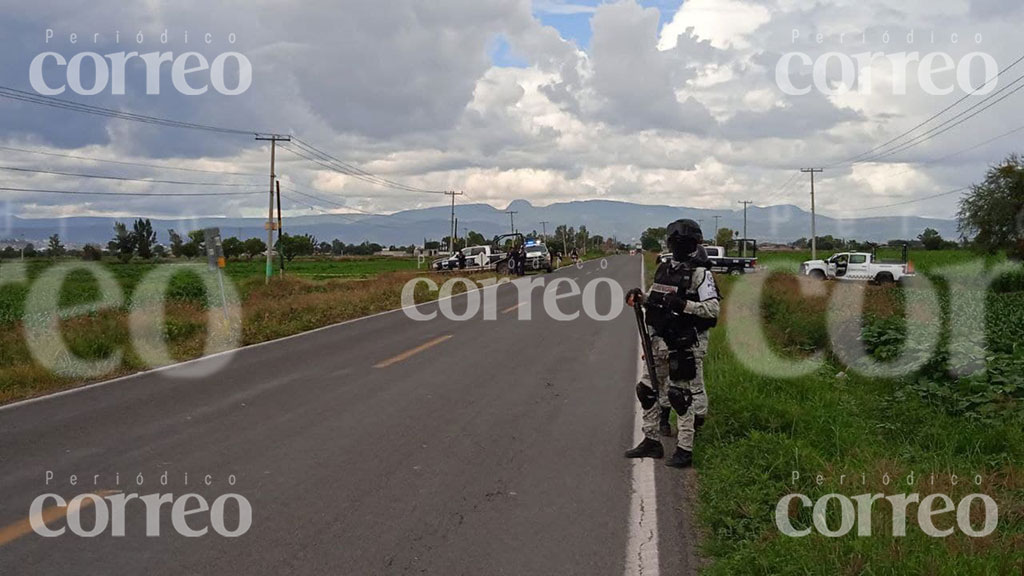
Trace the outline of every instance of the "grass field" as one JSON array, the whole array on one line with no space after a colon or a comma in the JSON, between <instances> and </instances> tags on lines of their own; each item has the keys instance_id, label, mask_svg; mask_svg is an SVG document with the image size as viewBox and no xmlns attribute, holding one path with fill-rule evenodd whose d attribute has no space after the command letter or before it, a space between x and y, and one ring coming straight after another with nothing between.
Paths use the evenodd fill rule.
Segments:
<instances>
[{"instance_id":1,"label":"grass field","mask_svg":"<svg viewBox=\"0 0 1024 576\"><path fill-rule=\"evenodd\" d=\"M166 318L162 334L171 355L166 362L194 358L212 351L206 344L209 332L206 280L216 307L220 298L215 275L205 269L205 263L192 263L192 269L169 263L105 261L99 265L112 280L112 288L105 291L92 273L81 270L68 274L55 297L61 308L85 307L109 297L119 304L65 318L57 328L72 354L93 362L111 358L114 368L93 376L66 375L40 364L33 356L24 329L27 322L39 320L25 312L28 295L40 293L39 277L56 266L52 261L41 259L24 262L0 262L0 355L0 404L89 382L154 367L133 349L128 320L131 310L143 307L159 296L141 297L139 287L146 275L178 266L164 289ZM416 259L372 258L296 260L288 264L285 278L275 277L269 286L264 285L265 262L229 262L225 271L227 286L235 290L241 310L240 328L229 345L252 344L399 307L402 286L416 275ZM419 303L438 297L419 285L415 295ZM68 260L56 264L79 265L84 263ZM213 313L212 327L221 317ZM434 277L440 285L445 278Z\"/></svg>"},{"instance_id":2,"label":"grass field","mask_svg":"<svg viewBox=\"0 0 1024 576\"><path fill-rule=\"evenodd\" d=\"M841 363L826 330L826 300L835 283L818 296L804 297L796 280L777 274L767 280L759 311L772 352L788 360L820 359L811 372L791 377L770 376L750 367L749 351L730 344L730 330L748 330L727 313L714 332L705 367L711 408L708 424L699 434L695 456L699 479L699 519L704 531L701 551L711 560L706 574L1024 574L1024 365L1024 300L1017 280L1006 281L981 298L985 308L966 312L982 322L989 344L966 357L982 364L953 377L950 354L926 352L930 359L918 370L898 378L864 376ZM781 497L798 492L815 501L826 494L948 494L956 504L965 494L986 493L999 504L998 529L989 537L971 538L957 530L945 539L928 536L917 526L917 505L909 504L906 537L893 537L893 509L884 499L872 505L871 536L857 536L857 527L845 536L830 538L813 532L801 538L784 536L775 525L775 508ZM917 317L921 290L911 287L867 287L864 321L857 326L860 339L875 359L887 360L899 354L908 323L928 322L941 329L943 345L949 338L949 321ZM915 263L923 276L975 257L967 251L914 254ZM810 508L791 506L786 512L796 530L813 526ZM727 304L750 278L719 277ZM759 262L799 262L808 255L761 253ZM825 517L833 530L840 525L839 506L833 501ZM938 528L955 526L954 513L936 517ZM982 525L981 505L976 502L971 514L976 529ZM950 312L949 290L940 286L942 310ZM965 480L981 474L981 486ZM907 485L912 472L916 483Z\"/></svg>"}]
</instances>

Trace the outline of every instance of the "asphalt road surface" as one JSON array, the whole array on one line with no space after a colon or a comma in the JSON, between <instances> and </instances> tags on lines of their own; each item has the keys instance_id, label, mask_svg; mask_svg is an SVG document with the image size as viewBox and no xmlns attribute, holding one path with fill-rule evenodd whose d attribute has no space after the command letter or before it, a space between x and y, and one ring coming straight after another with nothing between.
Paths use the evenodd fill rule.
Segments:
<instances>
[{"instance_id":1,"label":"asphalt road surface","mask_svg":"<svg viewBox=\"0 0 1024 576\"><path fill-rule=\"evenodd\" d=\"M508 284L496 288L497 319L412 321L403 311L384 314L237 351L226 366L201 379L174 377L184 367L149 373L0 409L0 574L320 574L559 575L684 574L694 572L694 536L690 521L693 473L668 469L659 462L628 462L621 453L635 443L638 353L635 323L629 308L611 320L556 321L543 313L541 289L532 292L532 321L518 320L518 289ZM146 537L147 508L139 500L126 503L124 537L112 536L110 526L93 538L70 533L47 539L26 528L31 502L42 494L114 493L200 495L210 504L228 492L245 497L252 509L252 527L237 539L215 534L208 511L186 517L191 529L210 528L205 536L188 538L174 530L170 502L157 511L160 536ZM615 279L626 289L640 284L641 258L621 256L556 271L543 279L575 278L581 287L599 277ZM45 503L51 530L68 526L53 500ZM84 507L75 518L86 531L95 525L96 507ZM581 311L581 296L558 298L562 312ZM226 504L225 531L238 526L238 505ZM610 290L600 286L598 311L609 311ZM465 308L465 294L448 301L457 313ZM637 507L643 491L658 502ZM439 302L417 307L423 314L438 310Z\"/></svg>"}]
</instances>

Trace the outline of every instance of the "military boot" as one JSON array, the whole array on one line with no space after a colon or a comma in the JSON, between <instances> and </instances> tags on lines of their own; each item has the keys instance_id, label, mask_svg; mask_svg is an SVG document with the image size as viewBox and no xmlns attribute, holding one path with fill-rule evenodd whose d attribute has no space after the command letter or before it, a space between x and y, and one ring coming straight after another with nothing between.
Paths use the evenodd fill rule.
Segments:
<instances>
[{"instance_id":1,"label":"military boot","mask_svg":"<svg viewBox=\"0 0 1024 576\"><path fill-rule=\"evenodd\" d=\"M664 451L662 445L659 441L653 440L645 437L636 447L625 452L625 458L650 458L659 459L664 457Z\"/></svg>"},{"instance_id":2,"label":"military boot","mask_svg":"<svg viewBox=\"0 0 1024 576\"><path fill-rule=\"evenodd\" d=\"M674 437L670 423L671 407L661 407L660 416L659 428L661 436L670 437Z\"/></svg>"},{"instance_id":3,"label":"military boot","mask_svg":"<svg viewBox=\"0 0 1024 576\"><path fill-rule=\"evenodd\" d=\"M692 452L677 446L671 458L666 461L665 465L674 468L688 468L692 466Z\"/></svg>"}]
</instances>

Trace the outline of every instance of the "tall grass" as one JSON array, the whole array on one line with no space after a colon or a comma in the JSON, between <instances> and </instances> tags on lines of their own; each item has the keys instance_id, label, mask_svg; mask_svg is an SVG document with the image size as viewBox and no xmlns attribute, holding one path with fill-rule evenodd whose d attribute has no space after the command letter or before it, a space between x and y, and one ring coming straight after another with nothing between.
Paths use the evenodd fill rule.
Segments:
<instances>
[{"instance_id":1,"label":"tall grass","mask_svg":"<svg viewBox=\"0 0 1024 576\"><path fill-rule=\"evenodd\" d=\"M839 363L830 352L825 325L825 297L803 298L792 279L774 278L767 282L762 312L775 352L793 358L815 351L824 352L822 367L810 375L786 379L769 377L747 369L737 357L744 350L730 350L724 331L744 327L731 325L727 316L714 331L705 370L710 402L710 418L698 438L695 455L699 479L699 520L703 529L702 552L711 559L706 574L1024 574L1024 416L1010 395L1002 399L1011 406L980 419L953 412L914 389L915 377L895 380L862 376ZM917 527L916 505L909 506L907 537L893 537L891 508L881 501L872 508L872 536L858 537L856 529L844 537L828 538L815 532L804 538L785 537L775 525L774 514L779 499L790 493L804 493L814 501L830 492L851 496L867 493L912 494L946 493L956 502L969 493L986 493L999 503L999 526L993 535L975 540L957 531L947 538L930 538ZM883 333L900 332L914 297L898 287L871 288L864 330L870 340L871 327L888 321ZM987 324L1003 338L1020 338L1024 309L1016 305L998 309L1005 328ZM796 528L811 526L810 510L792 507L789 513ZM952 252L944 264L940 253L929 257L925 270L954 262L961 254ZM742 279L719 277L725 299ZM830 510L829 526L838 526L839 517ZM1018 301L1020 294L1001 294L996 297ZM981 474L981 486L963 480ZM952 523L948 514L939 524L943 529ZM911 487L905 482L912 472L917 482ZM980 516L973 510L974 526L980 526ZM952 474L962 478L954 487ZM796 262L800 256L785 255Z\"/></svg>"}]
</instances>

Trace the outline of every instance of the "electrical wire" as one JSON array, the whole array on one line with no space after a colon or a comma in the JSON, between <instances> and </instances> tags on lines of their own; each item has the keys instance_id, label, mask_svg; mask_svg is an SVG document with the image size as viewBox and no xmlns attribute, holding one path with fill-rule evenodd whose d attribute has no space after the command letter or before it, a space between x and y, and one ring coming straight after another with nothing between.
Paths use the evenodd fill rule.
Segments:
<instances>
[{"instance_id":1,"label":"electrical wire","mask_svg":"<svg viewBox=\"0 0 1024 576\"><path fill-rule=\"evenodd\" d=\"M122 165L155 168L157 169L201 173L238 176L265 176L264 174L237 172L180 167L176 167L156 164L114 160L85 156L59 153L47 151L27 149L8 146L0 146L0 150L3 150L56 157Z\"/></svg>"},{"instance_id":2,"label":"electrical wire","mask_svg":"<svg viewBox=\"0 0 1024 576\"><path fill-rule=\"evenodd\" d=\"M262 184L240 183L198 182L155 179L146 179L104 175L89 174L26 168L5 166L0 166L0 170L28 173L46 174L62 176L132 182L179 185L225 187L248 187L253 188L262 186Z\"/></svg>"},{"instance_id":3,"label":"electrical wire","mask_svg":"<svg viewBox=\"0 0 1024 576\"><path fill-rule=\"evenodd\" d=\"M189 193L184 192L150 193L114 192L74 191L67 190L45 189L12 187L0 186L0 191L7 191L56 194L77 195L114 196L149 197L166 197L171 196L175 197L192 196L233 196L259 194L259 191L243 192L209 192L205 193L201 192Z\"/></svg>"}]
</instances>

